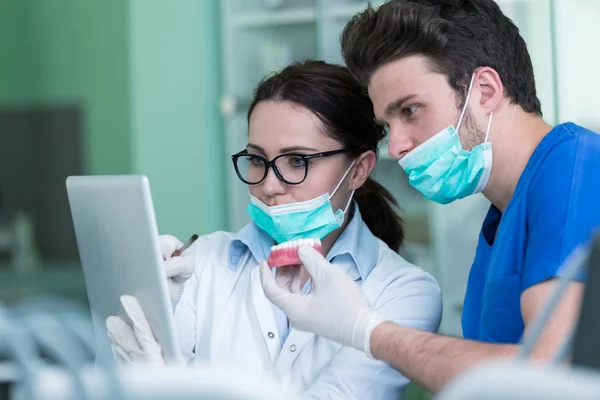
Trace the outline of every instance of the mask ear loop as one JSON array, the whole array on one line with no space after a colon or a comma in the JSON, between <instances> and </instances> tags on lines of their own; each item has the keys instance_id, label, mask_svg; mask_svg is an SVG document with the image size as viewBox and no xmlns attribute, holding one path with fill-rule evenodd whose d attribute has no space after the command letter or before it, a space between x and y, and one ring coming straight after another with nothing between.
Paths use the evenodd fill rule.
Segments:
<instances>
[{"instance_id":1,"label":"mask ear loop","mask_svg":"<svg viewBox=\"0 0 600 400\"><path fill-rule=\"evenodd\" d=\"M351 164L332 193L329 197L331 199L341 184L343 182L355 163L356 163L356 158ZM353 190L344 210L343 213L345 215L351 203L355 190Z\"/></svg>"},{"instance_id":2,"label":"mask ear loop","mask_svg":"<svg viewBox=\"0 0 600 400\"><path fill-rule=\"evenodd\" d=\"M356 161L356 158L351 164L339 182L332 193L329 195L329 199L331 199L334 195L343 181L344 181L346 177L352 168Z\"/></svg>"},{"instance_id":3,"label":"mask ear loop","mask_svg":"<svg viewBox=\"0 0 600 400\"><path fill-rule=\"evenodd\" d=\"M465 99L465 103L462 110L456 129L457 133L459 129L466 111L468 104L468 100L469 100L472 87L474 80L475 73L473 73L470 82L466 98Z\"/></svg>"},{"instance_id":4,"label":"mask ear loop","mask_svg":"<svg viewBox=\"0 0 600 400\"><path fill-rule=\"evenodd\" d=\"M345 208L343 212L344 214L345 216L347 212L352 200L353 196L355 192L355 190L352 190L350 197Z\"/></svg>"},{"instance_id":5,"label":"mask ear loop","mask_svg":"<svg viewBox=\"0 0 600 400\"><path fill-rule=\"evenodd\" d=\"M484 143L487 143L488 141L490 129L492 120L493 112L491 112L490 115L486 132L486 135Z\"/></svg>"}]
</instances>

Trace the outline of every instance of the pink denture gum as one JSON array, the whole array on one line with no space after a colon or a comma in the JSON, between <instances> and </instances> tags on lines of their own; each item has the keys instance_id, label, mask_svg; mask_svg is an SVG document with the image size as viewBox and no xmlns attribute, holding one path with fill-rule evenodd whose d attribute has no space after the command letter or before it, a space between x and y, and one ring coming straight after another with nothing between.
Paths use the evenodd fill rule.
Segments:
<instances>
[{"instance_id":1,"label":"pink denture gum","mask_svg":"<svg viewBox=\"0 0 600 400\"><path fill-rule=\"evenodd\" d=\"M271 247L271 252L267 260L269 267L273 268L294 265L303 264L298 255L298 248L302 245L307 245L311 246L321 253L322 251L322 247L319 239L299 239L285 242Z\"/></svg>"}]
</instances>

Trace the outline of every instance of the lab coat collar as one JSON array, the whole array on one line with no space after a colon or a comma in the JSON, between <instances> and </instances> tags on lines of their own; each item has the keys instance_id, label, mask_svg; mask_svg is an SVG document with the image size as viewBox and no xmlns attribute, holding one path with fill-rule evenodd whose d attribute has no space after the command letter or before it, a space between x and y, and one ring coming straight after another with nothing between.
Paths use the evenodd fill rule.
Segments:
<instances>
[{"instance_id":1,"label":"lab coat collar","mask_svg":"<svg viewBox=\"0 0 600 400\"><path fill-rule=\"evenodd\" d=\"M340 267L344 269L346 273L356 280L360 277L363 281L366 278L375 266L378 259L379 247L377 239L371 232L363 220L357 204L353 201L353 213L350 221L342 233L329 252L326 258L330 261L334 258L346 255L352 259L353 263L340 263Z\"/></svg>"},{"instance_id":2,"label":"lab coat collar","mask_svg":"<svg viewBox=\"0 0 600 400\"><path fill-rule=\"evenodd\" d=\"M363 221L357 204L353 202L353 213L350 221L325 258L330 261L336 258L343 261L344 256L349 256L353 262L340 262L339 266L350 276L355 280L359 278L365 279L377 263L379 248L377 240ZM254 223L249 223L235 235L229 246L229 267L234 270L239 266L239 260L247 248L258 262L267 259L271 246L275 245L275 241Z\"/></svg>"}]
</instances>

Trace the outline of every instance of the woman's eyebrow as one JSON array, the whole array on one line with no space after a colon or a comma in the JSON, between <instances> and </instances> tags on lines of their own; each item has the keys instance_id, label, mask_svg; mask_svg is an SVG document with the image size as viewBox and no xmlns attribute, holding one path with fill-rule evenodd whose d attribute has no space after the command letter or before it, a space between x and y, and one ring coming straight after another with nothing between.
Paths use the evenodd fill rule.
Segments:
<instances>
[{"instance_id":1,"label":"woman's eyebrow","mask_svg":"<svg viewBox=\"0 0 600 400\"><path fill-rule=\"evenodd\" d=\"M280 149L280 153L286 153L296 151L311 151L318 152L318 150L310 147L302 146L288 146L290 147L285 147Z\"/></svg>"},{"instance_id":2,"label":"woman's eyebrow","mask_svg":"<svg viewBox=\"0 0 600 400\"><path fill-rule=\"evenodd\" d=\"M262 147L252 143L248 143L246 146L246 149L250 148L255 150L263 154L266 154L264 148L262 148Z\"/></svg>"}]
</instances>

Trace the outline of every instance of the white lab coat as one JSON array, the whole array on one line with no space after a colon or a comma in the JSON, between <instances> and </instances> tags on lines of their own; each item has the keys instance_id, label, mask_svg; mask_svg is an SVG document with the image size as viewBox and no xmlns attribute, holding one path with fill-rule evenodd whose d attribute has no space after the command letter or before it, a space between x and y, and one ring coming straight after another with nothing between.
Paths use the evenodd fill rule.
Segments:
<instances>
[{"instance_id":1,"label":"white lab coat","mask_svg":"<svg viewBox=\"0 0 600 400\"><path fill-rule=\"evenodd\" d=\"M176 327L184 358L189 362L208 363L213 366L230 367L239 372L247 371L274 377L288 387L304 393L307 398L328 399L399 399L408 381L402 375L383 362L371 359L363 353L306 332L291 329L282 346L273 307L265 296L260 281L258 263L266 254L253 254L249 247L242 253L231 253L231 244L237 234L217 232L198 239L194 246L197 267L194 275L187 283L182 297L175 310ZM372 253L373 265L357 267L355 259L368 260L369 256L359 257L354 254L339 254L331 261L348 272L361 286L367 298L381 314L401 324L429 331L437 331L441 318L441 298L439 286L432 276L407 262L371 233L357 211L350 225L354 224L354 238L349 238L349 247L366 246ZM252 224L245 229L264 233ZM348 232L343 232L339 240Z\"/></svg>"}]
</instances>

